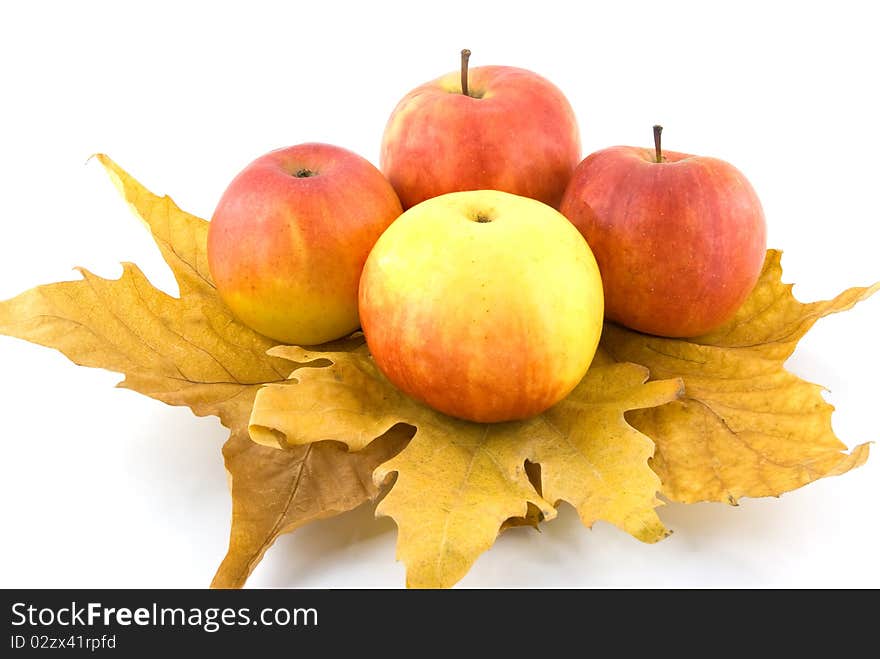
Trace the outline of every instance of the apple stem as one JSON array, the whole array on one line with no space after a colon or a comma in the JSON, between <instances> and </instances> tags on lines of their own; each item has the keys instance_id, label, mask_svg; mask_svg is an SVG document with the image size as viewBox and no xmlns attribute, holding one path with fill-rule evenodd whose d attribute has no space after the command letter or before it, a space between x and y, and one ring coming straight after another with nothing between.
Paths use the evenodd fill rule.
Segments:
<instances>
[{"instance_id":1,"label":"apple stem","mask_svg":"<svg viewBox=\"0 0 880 659\"><path fill-rule=\"evenodd\" d=\"M661 139L661 135L663 128L661 125L653 125L654 140L656 161L658 163L662 163Z\"/></svg>"},{"instance_id":2,"label":"apple stem","mask_svg":"<svg viewBox=\"0 0 880 659\"><path fill-rule=\"evenodd\" d=\"M468 62L471 52L468 48L461 51L461 86L463 95L469 95L468 82Z\"/></svg>"}]
</instances>

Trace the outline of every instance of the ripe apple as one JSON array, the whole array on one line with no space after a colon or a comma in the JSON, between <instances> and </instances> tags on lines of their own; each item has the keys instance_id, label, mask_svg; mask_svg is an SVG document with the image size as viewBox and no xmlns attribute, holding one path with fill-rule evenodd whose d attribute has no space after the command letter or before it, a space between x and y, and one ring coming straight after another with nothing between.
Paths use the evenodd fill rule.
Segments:
<instances>
[{"instance_id":1,"label":"ripe apple","mask_svg":"<svg viewBox=\"0 0 880 659\"><path fill-rule=\"evenodd\" d=\"M221 198L209 225L207 250L210 272L222 299L242 322L265 335L281 342L305 345L318 344L344 336L358 328L357 293L362 267L377 238L403 210L395 193L378 169L358 155L339 147L314 142L276 150L257 158L234 179Z\"/></svg>"},{"instance_id":2,"label":"ripe apple","mask_svg":"<svg viewBox=\"0 0 880 659\"><path fill-rule=\"evenodd\" d=\"M387 124L382 141L380 167L397 192L405 209L429 198L453 191L495 189L533 198L556 208L581 154L579 132L573 110L559 89L542 77L524 69L502 66L467 67L469 50L462 52L462 71L448 74L412 90L398 103Z\"/></svg>"},{"instance_id":3,"label":"ripe apple","mask_svg":"<svg viewBox=\"0 0 880 659\"><path fill-rule=\"evenodd\" d=\"M705 334L727 321L743 303L758 279L766 252L766 226L761 204L751 185L737 169L723 160L660 150L660 127L655 125L655 150L622 146L597 151L580 163L567 189L560 209L584 235L596 256L604 281L607 318L645 333L674 337L689 337Z\"/></svg>"},{"instance_id":4,"label":"ripe apple","mask_svg":"<svg viewBox=\"0 0 880 659\"><path fill-rule=\"evenodd\" d=\"M538 201L498 191L472 191L446 194L418 204L401 215L378 240L368 258L360 281L360 312L363 330L376 365L401 391L448 415L479 422L492 422L529 418L561 400L579 383L593 359L603 324L603 296L599 271L589 247L577 230L557 211Z\"/></svg>"}]
</instances>

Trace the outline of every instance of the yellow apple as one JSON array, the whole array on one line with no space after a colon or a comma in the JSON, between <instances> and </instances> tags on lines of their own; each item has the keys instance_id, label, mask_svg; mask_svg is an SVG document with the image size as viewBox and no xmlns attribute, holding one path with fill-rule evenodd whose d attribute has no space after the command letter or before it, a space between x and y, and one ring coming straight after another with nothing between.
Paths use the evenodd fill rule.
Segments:
<instances>
[{"instance_id":1,"label":"yellow apple","mask_svg":"<svg viewBox=\"0 0 880 659\"><path fill-rule=\"evenodd\" d=\"M593 359L603 324L603 291L599 271L591 250L578 230L560 213L539 201L503 192L482 190L444 194L415 205L393 222L370 251L359 285L359 310L362 326L375 363L388 379L408 395L448 415L479 422L496 422L532 417L560 401L579 383Z\"/></svg>"}]
</instances>

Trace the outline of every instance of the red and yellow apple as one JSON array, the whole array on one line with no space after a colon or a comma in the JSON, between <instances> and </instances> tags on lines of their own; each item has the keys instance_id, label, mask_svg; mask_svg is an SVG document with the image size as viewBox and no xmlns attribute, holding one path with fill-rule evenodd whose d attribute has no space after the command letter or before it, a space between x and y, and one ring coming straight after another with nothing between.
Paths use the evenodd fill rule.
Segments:
<instances>
[{"instance_id":1,"label":"red and yellow apple","mask_svg":"<svg viewBox=\"0 0 880 659\"><path fill-rule=\"evenodd\" d=\"M573 109L558 88L542 77L528 70L504 66L485 66L468 69L464 50L462 71L445 75L412 90L396 106L386 126L381 147L380 167L398 194L405 209L430 198L453 191L496 189L536 199L556 208L575 167L581 158L579 131Z\"/></svg>"},{"instance_id":2,"label":"red and yellow apple","mask_svg":"<svg viewBox=\"0 0 880 659\"><path fill-rule=\"evenodd\" d=\"M281 342L304 345L318 344L344 336L358 328L358 284L363 265L376 240L402 211L397 195L382 174L369 161L343 148L324 144L310 143L272 151L253 161L232 182L222 196L209 225L207 253L210 272L221 298L241 321L258 332Z\"/></svg>"},{"instance_id":3,"label":"red and yellow apple","mask_svg":"<svg viewBox=\"0 0 880 659\"><path fill-rule=\"evenodd\" d=\"M478 422L495 422L527 418L543 411L565 397L580 381L593 359L603 323L603 290L595 259L583 237L559 212L538 201L498 191L472 191L446 194L418 204L401 215L378 240L368 258L360 281L360 312L363 331L377 367L404 393L448 415Z\"/></svg>"},{"instance_id":4,"label":"red and yellow apple","mask_svg":"<svg viewBox=\"0 0 880 659\"><path fill-rule=\"evenodd\" d=\"M591 246L603 276L607 318L638 331L669 337L691 337L707 333L729 320L745 300L759 277L766 250L766 224L760 201L745 176L732 165L719 159L660 150L660 126L655 127L655 149L619 146L595 152L579 164L565 194L560 210L582 233Z\"/></svg>"}]
</instances>

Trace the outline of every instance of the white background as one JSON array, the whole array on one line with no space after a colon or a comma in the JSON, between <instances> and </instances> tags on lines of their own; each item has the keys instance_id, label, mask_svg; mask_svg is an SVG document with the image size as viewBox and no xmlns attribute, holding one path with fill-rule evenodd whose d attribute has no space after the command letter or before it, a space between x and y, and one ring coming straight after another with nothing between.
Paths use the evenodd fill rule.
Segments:
<instances>
[{"instance_id":1,"label":"white background","mask_svg":"<svg viewBox=\"0 0 880 659\"><path fill-rule=\"evenodd\" d=\"M472 65L505 64L527 67L550 78L565 92L578 114L586 153L614 144L651 145L651 124L663 123L666 148L727 159L746 173L764 202L771 246L785 248L784 271L800 299L814 300L878 279L880 148L877 23L869 2L790 3L459 2L393 4L312 2L99 3L82 1L0 3L0 300L38 284L75 277L74 264L115 278L121 260L137 261L156 284L174 293L176 287L147 235L130 214L90 154L104 150L155 192L171 194L183 208L207 218L229 180L250 160L269 149L312 140L347 146L377 163L381 130L396 101L410 88L457 67L461 47L473 49ZM226 434L213 418L202 419L114 386L119 375L74 367L56 352L0 336L0 586L206 586L226 549L230 506L220 452ZM776 499L746 501L738 508L715 504L665 506L660 515L676 534L658 545L643 545L603 522L588 532L568 507L540 534L524 529L505 534L462 581L462 586L880 586L880 455L862 468ZM394 561L394 524L365 508L312 525L280 540L251 577L251 586L390 587L403 585L403 567ZM830 388L835 432L849 445L877 439L880 298L820 322L800 346L789 368Z\"/></svg>"}]
</instances>

